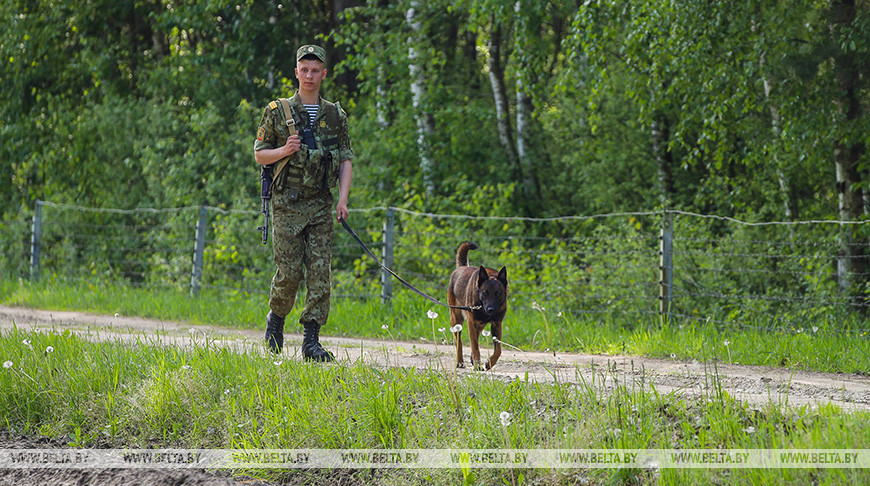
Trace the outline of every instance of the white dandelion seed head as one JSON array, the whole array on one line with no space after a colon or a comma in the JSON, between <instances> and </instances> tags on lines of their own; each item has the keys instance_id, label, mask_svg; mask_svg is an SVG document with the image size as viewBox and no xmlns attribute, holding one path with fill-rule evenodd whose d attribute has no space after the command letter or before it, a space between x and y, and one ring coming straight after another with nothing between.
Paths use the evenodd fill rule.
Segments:
<instances>
[{"instance_id":1,"label":"white dandelion seed head","mask_svg":"<svg viewBox=\"0 0 870 486\"><path fill-rule=\"evenodd\" d=\"M225 389L224 393L225 395L229 395L231 393L230 389Z\"/></svg>"},{"instance_id":2,"label":"white dandelion seed head","mask_svg":"<svg viewBox=\"0 0 870 486\"><path fill-rule=\"evenodd\" d=\"M456 333L457 333L461 332L463 327L462 326L461 324L456 324L455 326L451 327L451 332Z\"/></svg>"},{"instance_id":3,"label":"white dandelion seed head","mask_svg":"<svg viewBox=\"0 0 870 486\"><path fill-rule=\"evenodd\" d=\"M30 345L31 347L31 340L27 339L23 339L25 340L22 340L22 344L29 347Z\"/></svg>"},{"instance_id":4,"label":"white dandelion seed head","mask_svg":"<svg viewBox=\"0 0 870 486\"><path fill-rule=\"evenodd\" d=\"M280 366L283 362L283 360L279 360L272 362L275 364L273 365Z\"/></svg>"},{"instance_id":5,"label":"white dandelion seed head","mask_svg":"<svg viewBox=\"0 0 870 486\"><path fill-rule=\"evenodd\" d=\"M119 313L115 313L114 316L116 318L117 318L121 315Z\"/></svg>"},{"instance_id":6,"label":"white dandelion seed head","mask_svg":"<svg viewBox=\"0 0 870 486\"><path fill-rule=\"evenodd\" d=\"M181 366L181 369L183 370L187 370L191 368L191 366L189 365L185 365Z\"/></svg>"},{"instance_id":7,"label":"white dandelion seed head","mask_svg":"<svg viewBox=\"0 0 870 486\"><path fill-rule=\"evenodd\" d=\"M671 359L675 359L676 358L676 354L675 353L671 353L670 355Z\"/></svg>"},{"instance_id":8,"label":"white dandelion seed head","mask_svg":"<svg viewBox=\"0 0 870 486\"><path fill-rule=\"evenodd\" d=\"M3 364L4 369L7 369L12 368L14 362L6 360Z\"/></svg>"},{"instance_id":9,"label":"white dandelion seed head","mask_svg":"<svg viewBox=\"0 0 870 486\"><path fill-rule=\"evenodd\" d=\"M817 333L819 328L817 326L813 326L812 329L813 333Z\"/></svg>"},{"instance_id":10,"label":"white dandelion seed head","mask_svg":"<svg viewBox=\"0 0 870 486\"><path fill-rule=\"evenodd\" d=\"M755 433L756 429L754 426L751 425L744 429L743 430L743 431L749 434L751 434Z\"/></svg>"},{"instance_id":11,"label":"white dandelion seed head","mask_svg":"<svg viewBox=\"0 0 870 486\"><path fill-rule=\"evenodd\" d=\"M510 413L506 411L502 411L499 416L499 419L502 425L503 426L507 427L511 422L511 415Z\"/></svg>"},{"instance_id":12,"label":"white dandelion seed head","mask_svg":"<svg viewBox=\"0 0 870 486\"><path fill-rule=\"evenodd\" d=\"M54 348L51 346L47 346L45 350L46 353L52 353L54 352Z\"/></svg>"},{"instance_id":13,"label":"white dandelion seed head","mask_svg":"<svg viewBox=\"0 0 870 486\"><path fill-rule=\"evenodd\" d=\"M482 330L482 335L486 337L490 336L491 334L491 332L487 330Z\"/></svg>"},{"instance_id":14,"label":"white dandelion seed head","mask_svg":"<svg viewBox=\"0 0 870 486\"><path fill-rule=\"evenodd\" d=\"M531 305L532 309L535 310L540 311L542 312L546 310L543 306L539 305L537 301L533 301Z\"/></svg>"},{"instance_id":15,"label":"white dandelion seed head","mask_svg":"<svg viewBox=\"0 0 870 486\"><path fill-rule=\"evenodd\" d=\"M384 324L380 327L384 330L387 330L389 326L386 324Z\"/></svg>"},{"instance_id":16,"label":"white dandelion seed head","mask_svg":"<svg viewBox=\"0 0 870 486\"><path fill-rule=\"evenodd\" d=\"M442 333L446 331L447 330L443 327L439 327L439 332L443 332Z\"/></svg>"},{"instance_id":17,"label":"white dandelion seed head","mask_svg":"<svg viewBox=\"0 0 870 486\"><path fill-rule=\"evenodd\" d=\"M725 340L723 344L725 344L723 345L727 347L732 343L729 340Z\"/></svg>"},{"instance_id":18,"label":"white dandelion seed head","mask_svg":"<svg viewBox=\"0 0 870 486\"><path fill-rule=\"evenodd\" d=\"M438 313L430 309L427 313L428 318L431 319L435 319L438 317Z\"/></svg>"},{"instance_id":19,"label":"white dandelion seed head","mask_svg":"<svg viewBox=\"0 0 870 486\"><path fill-rule=\"evenodd\" d=\"M559 311L557 315L559 317L563 317L563 312L561 311Z\"/></svg>"}]
</instances>

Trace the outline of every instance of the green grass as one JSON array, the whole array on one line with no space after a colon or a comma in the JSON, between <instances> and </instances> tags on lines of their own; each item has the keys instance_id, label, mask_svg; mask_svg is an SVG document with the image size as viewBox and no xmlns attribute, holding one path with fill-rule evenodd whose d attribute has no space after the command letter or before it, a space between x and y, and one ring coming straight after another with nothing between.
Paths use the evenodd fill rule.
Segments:
<instances>
[{"instance_id":1,"label":"green grass","mask_svg":"<svg viewBox=\"0 0 870 486\"><path fill-rule=\"evenodd\" d=\"M379 369L359 364L343 366L280 361L255 349L241 354L205 342L186 348L160 346L143 337L135 344L89 342L67 331L42 333L14 329L0 334L0 360L12 363L0 370L0 419L8 430L59 439L75 447L286 448L514 448L591 449L704 448L870 448L870 414L846 413L835 407L792 410L773 404L755 410L715 387L705 396L690 400L645 390L624 375L603 370L581 386L496 381L475 373L460 379L440 370ZM604 469L576 471L520 471L476 470L474 484L516 484L521 472L526 484L706 484L712 483L756 484L860 484L870 482L870 472L863 470L693 470L665 469L658 471ZM375 484L459 484L465 479L461 470L384 471L369 478ZM260 470L246 472L275 480L310 473ZM510 426L500 424L499 413L511 413ZM604 379L617 380L616 386L605 388Z\"/></svg>"},{"instance_id":2,"label":"green grass","mask_svg":"<svg viewBox=\"0 0 870 486\"><path fill-rule=\"evenodd\" d=\"M646 317L630 322L605 316L578 317L554 314L544 309L528 310L516 305L510 308L504 326L504 341L527 351L536 350L644 356L686 361L717 360L724 363L777 366L806 370L870 374L870 340L864 331L845 332L838 318L794 325L786 329L766 330L764 322L744 327L719 325L711 321L678 321L664 323L656 317ZM49 279L39 284L7 279L0 283L0 303L54 310L74 310L185 321L190 323L257 329L262 328L267 306L267 295L204 290L197 299L180 289L143 289L109 283L99 285L63 282ZM446 310L410 293L400 292L387 307L378 300L362 301L334 299L329 322L322 332L326 335L381 338L415 341L431 340L433 323L426 315L430 308L439 314L434 324L436 328L450 328ZM298 304L288 319L288 330L292 331L302 306ZM438 340L445 333L436 333Z\"/></svg>"}]
</instances>

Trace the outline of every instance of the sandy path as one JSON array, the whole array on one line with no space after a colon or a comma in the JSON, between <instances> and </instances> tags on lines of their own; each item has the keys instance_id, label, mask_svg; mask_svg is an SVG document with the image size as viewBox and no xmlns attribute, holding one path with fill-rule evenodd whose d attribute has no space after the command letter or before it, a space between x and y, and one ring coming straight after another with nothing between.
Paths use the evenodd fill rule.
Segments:
<instances>
[{"instance_id":1,"label":"sandy path","mask_svg":"<svg viewBox=\"0 0 870 486\"><path fill-rule=\"evenodd\" d=\"M771 402L793 406L832 404L849 411L870 411L870 376L811 372L769 367L719 364L716 368L711 364L626 356L613 356L560 353L523 352L505 348L495 369L484 374L492 379L508 381L516 379L538 382L559 382L610 388L616 380L625 386L650 388L651 383L659 393L688 397L709 396L714 375L720 377L722 389L753 406L761 407ZM64 311L49 311L0 306L0 329L10 329L13 325L21 329L67 329L91 340L128 340L145 339L167 344L183 346L207 338L220 345L231 347L241 352L264 353L261 330L239 330L214 326L193 326L180 322L151 320L137 317L111 316ZM439 369L452 363L452 345L427 342L398 342L368 339L321 336L321 341L336 355L339 364L363 362L376 366L397 366L421 369ZM284 359L300 359L301 334L285 334ZM488 357L489 349L482 349L483 358ZM459 370L460 374L473 373L468 370ZM465 353L469 353L466 340Z\"/></svg>"}]
</instances>

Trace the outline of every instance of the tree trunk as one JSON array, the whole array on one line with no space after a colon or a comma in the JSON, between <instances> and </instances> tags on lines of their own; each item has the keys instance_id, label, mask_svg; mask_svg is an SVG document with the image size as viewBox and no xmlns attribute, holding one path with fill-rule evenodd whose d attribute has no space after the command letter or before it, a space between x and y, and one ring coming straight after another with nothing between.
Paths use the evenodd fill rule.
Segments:
<instances>
[{"instance_id":1,"label":"tree trunk","mask_svg":"<svg viewBox=\"0 0 870 486\"><path fill-rule=\"evenodd\" d=\"M522 4L518 0L515 4L516 21L515 36L516 53L519 60L519 70L516 82L516 100L517 104L516 123L517 156L522 173L524 204L527 214L534 215L540 208L541 198L541 188L537 176L537 171L531 151L532 143L531 134L540 132L532 129L534 107L532 97L523 81L523 75L531 71L527 62L526 37L529 32L537 33L538 29L531 29L524 23Z\"/></svg>"},{"instance_id":2,"label":"tree trunk","mask_svg":"<svg viewBox=\"0 0 870 486\"><path fill-rule=\"evenodd\" d=\"M431 152L430 143L431 138L434 133L434 120L429 112L424 109L425 101L425 76L416 47L420 41L420 23L417 17L417 10L419 6L419 0L412 0L410 6L406 12L406 20L411 32L411 38L409 44L409 69L411 84L412 103L417 123L417 143L424 189L427 194L434 194L436 189L434 165Z\"/></svg>"},{"instance_id":3,"label":"tree trunk","mask_svg":"<svg viewBox=\"0 0 870 486\"><path fill-rule=\"evenodd\" d=\"M510 119L509 103L507 97L504 78L504 69L501 59L501 26L493 18L493 25L490 37L488 41L489 55L487 62L489 68L488 73L494 100L499 141L505 153L509 167L512 173L512 180L519 181L522 176L516 149L512 135L512 129Z\"/></svg>"},{"instance_id":4,"label":"tree trunk","mask_svg":"<svg viewBox=\"0 0 870 486\"><path fill-rule=\"evenodd\" d=\"M860 139L853 134L853 127L857 125L863 115L860 98L861 86L861 74L855 51L841 50L834 56L834 75L839 94L835 100L839 113L841 122L837 128L839 139L834 142L834 157L835 161L840 219L845 221L860 220L864 214L863 193L860 187L862 181L859 169L859 163L866 149ZM852 297L854 303L860 305L866 312L866 302L863 298L863 287L867 280L867 263L865 251L866 242L856 235L854 225L843 225L841 233L841 251L838 263L838 274L840 287ZM855 0L841 0L833 3L831 9L831 30L833 43L839 49L847 31L851 30L857 17Z\"/></svg>"},{"instance_id":5,"label":"tree trunk","mask_svg":"<svg viewBox=\"0 0 870 486\"><path fill-rule=\"evenodd\" d=\"M759 60L759 64L764 94L771 117L771 127L775 139L779 139L780 136L781 116L777 107L770 98L771 87L765 72L765 61L766 53L762 52ZM772 150L773 162L775 167L776 175L783 199L784 213L787 220L791 220L793 216L790 191L789 182L781 166L777 150Z\"/></svg>"},{"instance_id":6,"label":"tree trunk","mask_svg":"<svg viewBox=\"0 0 870 486\"><path fill-rule=\"evenodd\" d=\"M530 128L533 121L532 115L534 109L531 96L527 93L521 77L517 77L516 86L517 107L516 124L517 156L521 169L523 184L523 192L525 199L525 206L530 216L538 210L541 202L541 190L534 161L530 151L531 145L530 134L541 132Z\"/></svg>"}]
</instances>

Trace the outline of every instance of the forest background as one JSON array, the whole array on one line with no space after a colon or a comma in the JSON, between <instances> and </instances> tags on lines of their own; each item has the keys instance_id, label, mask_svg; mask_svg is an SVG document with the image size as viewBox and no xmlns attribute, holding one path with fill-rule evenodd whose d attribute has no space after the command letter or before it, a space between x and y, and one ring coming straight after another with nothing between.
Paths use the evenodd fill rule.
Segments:
<instances>
[{"instance_id":1,"label":"forest background","mask_svg":"<svg viewBox=\"0 0 870 486\"><path fill-rule=\"evenodd\" d=\"M612 1L398 0L287 2L261 1L72 0L67 2L7 1L0 4L0 161L0 220L25 219L38 200L113 208L212 206L227 209L259 209L258 170L253 160L252 144L260 114L269 101L294 92L294 52L299 45L318 42L328 48L330 74L322 94L347 109L356 156L352 207L393 206L430 212L539 217L675 209L760 221L811 219L865 220L870 202L868 179L870 6L867 1ZM846 272L867 288L866 236L848 229L837 232Z\"/></svg>"}]
</instances>

